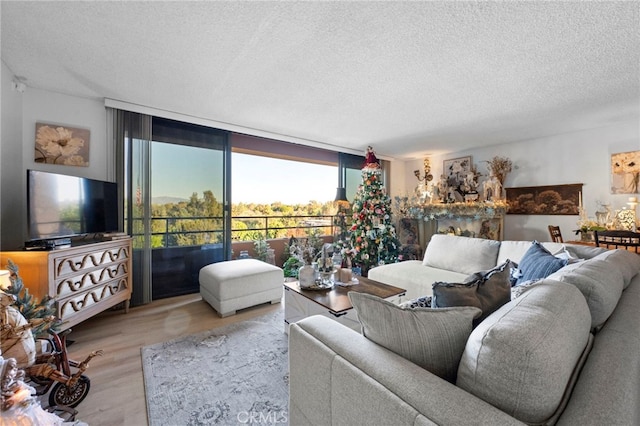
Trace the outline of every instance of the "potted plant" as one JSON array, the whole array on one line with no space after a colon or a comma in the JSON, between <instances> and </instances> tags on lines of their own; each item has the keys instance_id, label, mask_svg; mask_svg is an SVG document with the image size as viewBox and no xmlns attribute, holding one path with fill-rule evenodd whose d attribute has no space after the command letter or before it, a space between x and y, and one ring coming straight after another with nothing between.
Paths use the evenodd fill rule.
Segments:
<instances>
[{"instance_id":1,"label":"potted plant","mask_svg":"<svg viewBox=\"0 0 640 426\"><path fill-rule=\"evenodd\" d=\"M594 231L603 231L607 229L596 222L597 221L589 220L578 221L579 229L575 230L575 234L577 235L579 234L581 238L581 241L595 241L594 235Z\"/></svg>"}]
</instances>

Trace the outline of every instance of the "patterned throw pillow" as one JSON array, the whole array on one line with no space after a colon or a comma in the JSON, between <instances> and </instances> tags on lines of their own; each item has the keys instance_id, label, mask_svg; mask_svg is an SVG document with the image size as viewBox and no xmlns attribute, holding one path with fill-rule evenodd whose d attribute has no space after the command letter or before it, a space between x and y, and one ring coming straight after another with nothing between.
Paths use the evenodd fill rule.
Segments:
<instances>
[{"instance_id":1,"label":"patterned throw pillow","mask_svg":"<svg viewBox=\"0 0 640 426\"><path fill-rule=\"evenodd\" d=\"M432 306L438 308L461 306L473 306L482 309L482 315L474 322L477 324L500 307L511 300L511 268L512 262L507 259L504 263L490 270L472 274L462 283L453 283L437 282L433 284L433 297Z\"/></svg>"},{"instance_id":2,"label":"patterned throw pillow","mask_svg":"<svg viewBox=\"0 0 640 426\"><path fill-rule=\"evenodd\" d=\"M516 283L517 284L527 281L538 279L545 278L568 264L568 260L557 258L546 249L537 241L533 241L531 246L524 255L519 264L520 275Z\"/></svg>"},{"instance_id":3,"label":"patterned throw pillow","mask_svg":"<svg viewBox=\"0 0 640 426\"><path fill-rule=\"evenodd\" d=\"M512 287L511 291L512 295L512 300L517 298L519 297L524 293L543 281L542 279L535 279L537 280L532 280L523 282L517 285Z\"/></svg>"},{"instance_id":4,"label":"patterned throw pillow","mask_svg":"<svg viewBox=\"0 0 640 426\"><path fill-rule=\"evenodd\" d=\"M369 339L438 376L453 383L456 378L458 366L468 338L472 330L472 320L482 313L478 308L465 307L442 309L429 309L425 308L405 309L376 296L357 292L349 292L348 295L362 325L363 335Z\"/></svg>"},{"instance_id":5,"label":"patterned throw pillow","mask_svg":"<svg viewBox=\"0 0 640 426\"><path fill-rule=\"evenodd\" d=\"M424 296L419 298L407 301L400 304L398 306L403 309L427 308L432 308L432 296Z\"/></svg>"}]
</instances>

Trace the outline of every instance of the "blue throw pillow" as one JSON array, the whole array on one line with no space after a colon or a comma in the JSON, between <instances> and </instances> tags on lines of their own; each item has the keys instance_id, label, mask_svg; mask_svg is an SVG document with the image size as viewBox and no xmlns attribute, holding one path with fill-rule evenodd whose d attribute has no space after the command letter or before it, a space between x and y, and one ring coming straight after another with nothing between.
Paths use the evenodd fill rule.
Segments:
<instances>
[{"instance_id":1,"label":"blue throw pillow","mask_svg":"<svg viewBox=\"0 0 640 426\"><path fill-rule=\"evenodd\" d=\"M531 246L524 255L519 264L520 275L517 280L516 285L527 281L541 279L545 278L568 264L568 260L564 259L560 259L556 257L547 250L537 241L533 241Z\"/></svg>"}]
</instances>

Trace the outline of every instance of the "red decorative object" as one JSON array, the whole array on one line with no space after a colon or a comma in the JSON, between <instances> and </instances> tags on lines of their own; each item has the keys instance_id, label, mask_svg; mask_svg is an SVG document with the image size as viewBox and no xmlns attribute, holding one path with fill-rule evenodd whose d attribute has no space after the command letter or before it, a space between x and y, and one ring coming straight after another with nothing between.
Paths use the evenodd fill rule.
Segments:
<instances>
[{"instance_id":1,"label":"red decorative object","mask_svg":"<svg viewBox=\"0 0 640 426\"><path fill-rule=\"evenodd\" d=\"M366 168L379 169L380 167L380 163L376 156L374 151L372 147L368 146L366 151L365 158L365 163L364 167ZM376 180L374 176L372 180ZM367 181L367 185L371 184Z\"/></svg>"}]
</instances>

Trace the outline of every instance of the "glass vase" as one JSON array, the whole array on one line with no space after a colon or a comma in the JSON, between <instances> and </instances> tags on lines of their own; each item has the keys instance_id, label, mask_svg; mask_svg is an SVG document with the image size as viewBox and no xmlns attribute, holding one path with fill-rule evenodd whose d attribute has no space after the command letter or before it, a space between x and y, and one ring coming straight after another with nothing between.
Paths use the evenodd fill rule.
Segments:
<instances>
[{"instance_id":1,"label":"glass vase","mask_svg":"<svg viewBox=\"0 0 640 426\"><path fill-rule=\"evenodd\" d=\"M593 231L582 231L581 234L581 241L586 242L590 242L595 240Z\"/></svg>"},{"instance_id":2,"label":"glass vase","mask_svg":"<svg viewBox=\"0 0 640 426\"><path fill-rule=\"evenodd\" d=\"M267 249L266 258L266 262L270 264L275 265L275 250L271 248L269 248Z\"/></svg>"},{"instance_id":3,"label":"glass vase","mask_svg":"<svg viewBox=\"0 0 640 426\"><path fill-rule=\"evenodd\" d=\"M313 287L315 283L315 276L316 272L313 266L305 264L299 268L298 275L299 284L302 289Z\"/></svg>"}]
</instances>

